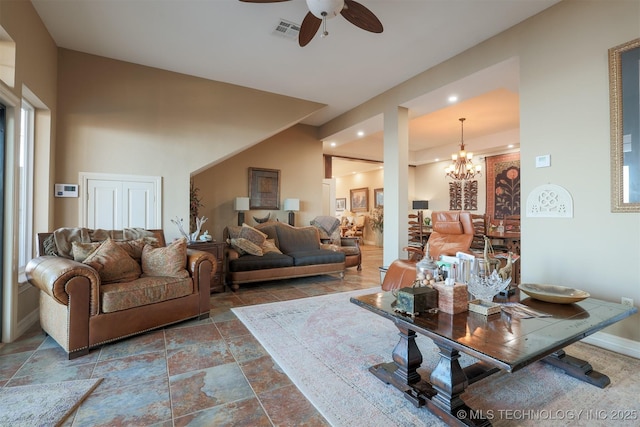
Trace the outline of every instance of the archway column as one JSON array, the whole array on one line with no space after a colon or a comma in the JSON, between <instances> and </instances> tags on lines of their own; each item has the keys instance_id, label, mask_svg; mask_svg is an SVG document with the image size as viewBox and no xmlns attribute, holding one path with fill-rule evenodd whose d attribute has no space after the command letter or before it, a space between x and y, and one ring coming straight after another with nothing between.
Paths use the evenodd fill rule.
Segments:
<instances>
[{"instance_id":1,"label":"archway column","mask_svg":"<svg viewBox=\"0 0 640 427\"><path fill-rule=\"evenodd\" d=\"M394 107L384 111L384 224L383 265L388 266L396 259L406 257L402 250L408 243L407 231L408 197L409 111L406 107Z\"/></svg>"}]
</instances>

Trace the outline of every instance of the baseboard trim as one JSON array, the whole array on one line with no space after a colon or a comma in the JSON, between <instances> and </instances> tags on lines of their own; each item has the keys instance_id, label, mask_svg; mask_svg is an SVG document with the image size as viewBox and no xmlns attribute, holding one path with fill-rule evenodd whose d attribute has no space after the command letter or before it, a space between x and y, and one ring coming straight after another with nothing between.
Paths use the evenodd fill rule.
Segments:
<instances>
[{"instance_id":1,"label":"baseboard trim","mask_svg":"<svg viewBox=\"0 0 640 427\"><path fill-rule=\"evenodd\" d=\"M635 358L640 359L640 342L602 332L598 332L581 340L583 342L594 345L599 347Z\"/></svg>"},{"instance_id":2,"label":"baseboard trim","mask_svg":"<svg viewBox=\"0 0 640 427\"><path fill-rule=\"evenodd\" d=\"M26 316L18 323L17 327L17 331L16 337L19 337L23 334L39 321L39 308L34 310Z\"/></svg>"}]
</instances>

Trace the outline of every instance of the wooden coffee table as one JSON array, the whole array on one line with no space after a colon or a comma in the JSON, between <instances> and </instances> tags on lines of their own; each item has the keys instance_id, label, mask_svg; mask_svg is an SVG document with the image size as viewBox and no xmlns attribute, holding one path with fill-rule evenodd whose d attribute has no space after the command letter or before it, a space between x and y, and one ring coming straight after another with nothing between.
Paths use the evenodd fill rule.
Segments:
<instances>
[{"instance_id":1,"label":"wooden coffee table","mask_svg":"<svg viewBox=\"0 0 640 427\"><path fill-rule=\"evenodd\" d=\"M485 316L470 311L454 315L441 312L433 314L423 313L413 318L393 311L394 297L389 291L350 298L351 302L392 321L400 331L400 339L392 353L392 362L372 366L369 370L380 379L402 391L406 397L418 407L425 406L432 412L450 425L491 425L487 419L479 418L477 413L466 405L461 397L466 387L501 370L514 372L536 361L541 361L554 365L572 376L602 388L611 383L607 376L593 370L590 364L565 353L562 348L638 312L636 308L589 298L573 304L554 304L526 298L520 302L538 311L547 313L552 316L523 319L512 318L504 313ZM433 369L428 379L423 379L417 371L423 360L415 341L416 333L431 338L440 350L440 360ZM462 368L458 361L461 351L480 360L475 364ZM517 302L521 296L517 293L509 299Z\"/></svg>"}]
</instances>

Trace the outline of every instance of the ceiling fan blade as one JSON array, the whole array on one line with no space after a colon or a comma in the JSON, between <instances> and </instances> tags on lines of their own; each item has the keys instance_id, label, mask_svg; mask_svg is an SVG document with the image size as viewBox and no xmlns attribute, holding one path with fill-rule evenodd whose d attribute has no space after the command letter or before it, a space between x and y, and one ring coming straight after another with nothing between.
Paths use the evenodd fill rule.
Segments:
<instances>
[{"instance_id":1,"label":"ceiling fan blade","mask_svg":"<svg viewBox=\"0 0 640 427\"><path fill-rule=\"evenodd\" d=\"M383 26L379 19L368 9L361 4L353 0L345 0L345 6L340 13L346 19L353 24L362 29L375 33L383 33Z\"/></svg>"},{"instance_id":2,"label":"ceiling fan blade","mask_svg":"<svg viewBox=\"0 0 640 427\"><path fill-rule=\"evenodd\" d=\"M300 28L299 37L299 45L302 47L306 46L313 38L317 32L322 22L322 20L313 15L311 12L308 12L303 21Z\"/></svg>"}]
</instances>

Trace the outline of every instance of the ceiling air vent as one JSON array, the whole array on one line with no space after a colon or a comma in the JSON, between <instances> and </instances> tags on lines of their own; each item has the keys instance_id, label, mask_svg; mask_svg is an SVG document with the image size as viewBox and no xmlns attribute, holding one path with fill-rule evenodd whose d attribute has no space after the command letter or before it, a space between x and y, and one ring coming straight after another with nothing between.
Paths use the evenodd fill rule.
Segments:
<instances>
[{"instance_id":1,"label":"ceiling air vent","mask_svg":"<svg viewBox=\"0 0 640 427\"><path fill-rule=\"evenodd\" d=\"M289 39L294 40L298 40L298 35L300 31L300 25L283 19L280 20L273 33L276 35Z\"/></svg>"}]
</instances>

